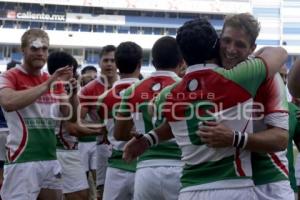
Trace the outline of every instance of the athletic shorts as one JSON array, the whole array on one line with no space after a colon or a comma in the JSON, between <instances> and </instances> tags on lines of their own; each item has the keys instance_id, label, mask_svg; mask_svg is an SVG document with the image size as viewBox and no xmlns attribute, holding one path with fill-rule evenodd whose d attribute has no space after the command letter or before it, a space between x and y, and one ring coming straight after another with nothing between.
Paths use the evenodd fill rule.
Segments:
<instances>
[{"instance_id":1,"label":"athletic shorts","mask_svg":"<svg viewBox=\"0 0 300 200\"><path fill-rule=\"evenodd\" d=\"M86 174L82 164L80 160L79 150L58 150L57 153L57 158L59 161L62 167L63 192L64 194L66 193L70 193L88 189L89 187Z\"/></svg>"},{"instance_id":2,"label":"athletic shorts","mask_svg":"<svg viewBox=\"0 0 300 200\"><path fill-rule=\"evenodd\" d=\"M106 175L106 172L108 164L108 158L111 156L112 152L112 147L111 145L103 144L99 144L101 145L97 145L97 154L96 152L97 157L97 161L96 178L96 184L97 186L102 185L104 184Z\"/></svg>"},{"instance_id":3,"label":"athletic shorts","mask_svg":"<svg viewBox=\"0 0 300 200\"><path fill-rule=\"evenodd\" d=\"M97 165L96 164L97 160L96 155L96 141L92 142L79 142L78 147L80 154L80 158L85 171L87 172L91 170L96 170Z\"/></svg>"},{"instance_id":4,"label":"athletic shorts","mask_svg":"<svg viewBox=\"0 0 300 200\"><path fill-rule=\"evenodd\" d=\"M295 199L294 192L292 189L288 180L282 180L284 181L280 181L267 184L261 185L255 187L254 190L258 199L261 200L293 200Z\"/></svg>"},{"instance_id":5,"label":"athletic shorts","mask_svg":"<svg viewBox=\"0 0 300 200\"><path fill-rule=\"evenodd\" d=\"M254 192L253 187L244 187L246 188L222 189L203 190L195 191L190 191L180 192L178 200L261 200L256 197Z\"/></svg>"},{"instance_id":6,"label":"athletic shorts","mask_svg":"<svg viewBox=\"0 0 300 200\"><path fill-rule=\"evenodd\" d=\"M53 160L51 161L40 161L21 163L5 165L4 168L4 179L1 191L1 195L2 199L7 200L31 200L36 199L41 189L45 189L62 190L61 167L58 160Z\"/></svg>"},{"instance_id":7,"label":"athletic shorts","mask_svg":"<svg viewBox=\"0 0 300 200\"><path fill-rule=\"evenodd\" d=\"M160 166L156 167L146 167L138 168L136 172L135 178L134 193L134 200L141 200L139 199L148 200L157 200L161 199L174 200L178 200L179 193L181 186L180 180L182 169L182 167L173 167Z\"/></svg>"},{"instance_id":8,"label":"athletic shorts","mask_svg":"<svg viewBox=\"0 0 300 200\"><path fill-rule=\"evenodd\" d=\"M133 199L134 183L135 174L136 173L127 171L109 167L107 169L105 182L104 187L103 200L129 200Z\"/></svg>"}]
</instances>

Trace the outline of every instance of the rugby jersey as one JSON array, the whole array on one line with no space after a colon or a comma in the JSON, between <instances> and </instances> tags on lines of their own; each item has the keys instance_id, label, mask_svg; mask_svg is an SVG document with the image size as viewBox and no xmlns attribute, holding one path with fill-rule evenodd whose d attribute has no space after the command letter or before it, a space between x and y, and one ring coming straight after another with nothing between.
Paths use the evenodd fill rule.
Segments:
<instances>
[{"instance_id":1,"label":"rugby jersey","mask_svg":"<svg viewBox=\"0 0 300 200\"><path fill-rule=\"evenodd\" d=\"M154 122L151 116L148 111L148 106L152 99L157 96L160 91L167 86L172 84L181 79L175 73L170 71L166 71L158 70L160 71L153 72L150 76L143 80L137 83L132 87L125 91L119 111L123 115L127 116L131 115L135 125L137 132L144 134L148 132L154 128L154 126L159 126L159 121ZM160 166L182 166L181 157L181 152L179 148L174 139L167 141L150 148L139 157L138 162L137 168L143 167ZM132 109L128 105L134 105Z\"/></svg>"},{"instance_id":2,"label":"rugby jersey","mask_svg":"<svg viewBox=\"0 0 300 200\"><path fill-rule=\"evenodd\" d=\"M79 98L81 106L88 108L89 112L96 109L97 105L96 106L98 98L101 94L102 94L107 90L107 86L102 82L100 78L96 78L90 82L82 88L81 89L79 94ZM81 142L95 142L97 137L98 136L80 136L82 137L78 137L80 143Z\"/></svg>"},{"instance_id":3,"label":"rugby jersey","mask_svg":"<svg viewBox=\"0 0 300 200\"><path fill-rule=\"evenodd\" d=\"M257 103L262 104L263 108L263 112L254 112L254 132L259 132L268 129L267 125L282 128L288 130L288 122L289 118L288 113L288 105L285 86L278 72L274 77L266 80L260 87L254 100L256 104ZM253 178L255 185L261 185L284 180L288 180L288 161L286 156L287 150L278 152L270 153L260 153L252 152L252 160Z\"/></svg>"},{"instance_id":4,"label":"rugby jersey","mask_svg":"<svg viewBox=\"0 0 300 200\"><path fill-rule=\"evenodd\" d=\"M232 130L243 131L253 133L253 126L251 118L252 113L253 99L258 88L267 76L267 71L262 59L255 59L240 64L235 68L231 70L226 70L213 64L200 65L196 65L188 67L187 72L181 82L172 85L164 89L155 100L155 105L158 110L158 117L162 116L168 121L176 140L182 152L182 159L185 164L181 179L182 187L182 191L191 191L195 190L237 188L253 186L251 164L249 151L229 147L225 148L210 148L205 144L201 140L197 133L199 126L204 120L215 120L224 124Z\"/></svg>"},{"instance_id":5,"label":"rugby jersey","mask_svg":"<svg viewBox=\"0 0 300 200\"><path fill-rule=\"evenodd\" d=\"M49 90L41 96L33 103L19 110L9 112L3 111L9 128L9 134L7 138L7 163L18 163L34 161L52 160L56 160L56 141L54 129L55 127L55 116L58 116L59 108L58 104L59 102ZM42 71L40 75L36 76L28 74L21 66L17 66L17 67L5 72L0 77L0 88L10 88L19 91L28 89L39 85L46 81L50 76L46 73ZM64 92L63 86L55 92L59 94Z\"/></svg>"},{"instance_id":6,"label":"rugby jersey","mask_svg":"<svg viewBox=\"0 0 300 200\"><path fill-rule=\"evenodd\" d=\"M300 131L300 122L298 121L296 115L298 110L299 112L300 110L298 106L297 106L293 103L289 103L289 142L288 146L287 155L289 167L289 178L291 186L294 191L294 192L298 192L298 189L296 180L295 175L295 171L293 147L293 141L295 137L299 137Z\"/></svg>"},{"instance_id":7,"label":"rugby jersey","mask_svg":"<svg viewBox=\"0 0 300 200\"><path fill-rule=\"evenodd\" d=\"M130 163L126 163L122 158L124 147L127 142L123 141L117 141L113 135L115 123L114 122L114 118L119 106L123 94L125 90L135 82L140 81L136 78L125 78L119 80L115 82L112 88L100 96L98 102L98 113L100 118L104 120L108 134L108 139L112 146L112 154L108 161L109 167L120 169L127 171L135 172L136 168L136 160Z\"/></svg>"}]
</instances>

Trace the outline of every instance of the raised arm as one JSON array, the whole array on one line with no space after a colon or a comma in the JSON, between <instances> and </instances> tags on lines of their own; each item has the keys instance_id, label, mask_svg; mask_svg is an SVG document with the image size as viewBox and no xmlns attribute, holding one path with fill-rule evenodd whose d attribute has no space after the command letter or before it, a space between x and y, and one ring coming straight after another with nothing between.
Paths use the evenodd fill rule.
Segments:
<instances>
[{"instance_id":1,"label":"raised arm","mask_svg":"<svg viewBox=\"0 0 300 200\"><path fill-rule=\"evenodd\" d=\"M298 58L293 65L288 75L288 87L289 91L293 97L298 98L300 98L300 65L300 59Z\"/></svg>"},{"instance_id":2,"label":"raised arm","mask_svg":"<svg viewBox=\"0 0 300 200\"><path fill-rule=\"evenodd\" d=\"M15 90L10 88L4 88L0 90L0 104L4 110L8 111L13 111L21 109L31 104L38 99L38 98L49 90L53 82L59 80L64 80L71 76L72 72L72 68L70 67L65 67L58 70L46 81L43 83L35 87L33 87L29 89L18 91Z\"/></svg>"},{"instance_id":3,"label":"raised arm","mask_svg":"<svg viewBox=\"0 0 300 200\"><path fill-rule=\"evenodd\" d=\"M280 47L264 47L255 52L254 55L263 59L268 68L268 77L271 77L275 75L279 71L281 67L285 62L288 56L287 52L284 48Z\"/></svg>"}]
</instances>

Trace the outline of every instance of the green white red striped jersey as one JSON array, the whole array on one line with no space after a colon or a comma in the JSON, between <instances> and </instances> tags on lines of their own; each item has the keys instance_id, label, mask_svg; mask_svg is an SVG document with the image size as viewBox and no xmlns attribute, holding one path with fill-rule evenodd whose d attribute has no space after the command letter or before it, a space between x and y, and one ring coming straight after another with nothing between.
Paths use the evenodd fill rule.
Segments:
<instances>
[{"instance_id":1,"label":"green white red striped jersey","mask_svg":"<svg viewBox=\"0 0 300 200\"><path fill-rule=\"evenodd\" d=\"M48 92L39 97L35 102L21 109L10 112L3 111L9 128L9 134L7 138L7 163L18 163L34 161L55 160L56 158L56 141L54 129L56 120L53 118L58 116L59 108L58 104L59 100L54 97L54 93L51 94L49 90ZM49 78L48 74L44 72L37 76L30 75L20 66L4 72L0 77L0 88L10 88L19 91L31 88L41 84ZM63 87L56 89L55 93L59 94L64 92Z\"/></svg>"},{"instance_id":2,"label":"green white red striped jersey","mask_svg":"<svg viewBox=\"0 0 300 200\"><path fill-rule=\"evenodd\" d=\"M180 78L174 72L170 71L166 71L158 70L160 71L153 72L150 76L143 80L135 84L126 91L122 99L122 102L119 111L124 115L131 115L135 125L137 132L144 134L148 132L154 128L155 124L152 117L148 111L148 106L151 101L156 96L157 96L162 89L180 80ZM181 159L181 152L179 148L174 139L161 143L156 146L152 147L139 157L138 162L137 168L143 167L160 166L181 166L184 164L180 161ZM129 105L133 105L130 109Z\"/></svg>"},{"instance_id":3,"label":"green white red striped jersey","mask_svg":"<svg viewBox=\"0 0 300 200\"><path fill-rule=\"evenodd\" d=\"M98 102L98 113L101 119L103 119L108 132L107 136L112 146L113 151L111 156L108 161L110 167L124 170L129 171L135 171L136 167L136 162L126 163L122 158L124 147L127 142L121 141L116 140L113 135L115 123L114 122L114 117L119 107L124 91L133 84L140 80L136 78L125 78L119 80L115 82L112 88L100 96Z\"/></svg>"},{"instance_id":4,"label":"green white red striped jersey","mask_svg":"<svg viewBox=\"0 0 300 200\"><path fill-rule=\"evenodd\" d=\"M266 67L261 59L255 59L241 63L229 71L212 64L189 66L186 74L180 82L166 88L158 95L155 101L158 117L163 117L168 121L176 140L182 152L182 159L185 165L181 179L182 187L182 191L187 191L209 189L217 189L236 188L253 186L251 164L249 151L229 147L227 148L211 148L202 142L197 132L203 121L210 120L215 120L224 124L231 129L239 131L253 133L252 114L253 99L259 87L267 76L267 71Z\"/></svg>"},{"instance_id":5,"label":"green white red striped jersey","mask_svg":"<svg viewBox=\"0 0 300 200\"><path fill-rule=\"evenodd\" d=\"M80 89L79 95L80 105L84 107L88 108L89 115L93 115L96 110L98 98L101 95L107 90L107 86L102 82L100 78L96 78ZM78 141L83 142L95 142L97 136L82 136L77 138L80 140ZM102 141L102 137L98 136L100 141L101 139ZM93 116L89 117L92 118L93 118Z\"/></svg>"},{"instance_id":6,"label":"green white red striped jersey","mask_svg":"<svg viewBox=\"0 0 300 200\"><path fill-rule=\"evenodd\" d=\"M254 116L259 120L254 120L254 132L259 132L267 129L267 125L281 128L287 130L289 129L289 124L288 105L285 86L282 79L278 72L274 77L266 80L260 87L254 100L255 102L263 105L263 111L254 113ZM288 180L288 161L286 156L287 150L279 152L271 153L252 153L252 158L253 178L255 185L261 185L284 180Z\"/></svg>"}]
</instances>

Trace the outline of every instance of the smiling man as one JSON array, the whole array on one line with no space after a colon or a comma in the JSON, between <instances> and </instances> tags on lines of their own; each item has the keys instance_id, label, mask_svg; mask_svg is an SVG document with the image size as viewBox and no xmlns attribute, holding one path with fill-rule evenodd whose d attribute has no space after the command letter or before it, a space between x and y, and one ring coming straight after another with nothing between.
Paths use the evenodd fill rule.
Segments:
<instances>
[{"instance_id":1,"label":"smiling man","mask_svg":"<svg viewBox=\"0 0 300 200\"><path fill-rule=\"evenodd\" d=\"M286 156L286 149L288 138L288 106L284 84L278 72L273 78L268 79L261 85L255 97L254 101L262 105L264 109L262 113L254 113L254 116L263 115L263 119L254 121L254 132L256 133L252 139L256 145L249 145L245 148L253 152L252 155L253 179L256 186L254 191L260 200L290 200L294 199L294 194L289 184L288 175L288 162ZM260 29L258 21L251 15L247 13L242 13L226 17L220 38L220 47L219 52L222 66L227 69L231 69L241 62L246 60L252 54L256 47L255 41L258 36ZM216 125L214 129L209 132L211 139L209 143L213 146L215 141L212 138L220 132L232 134L232 131L224 129L220 125ZM221 139L219 134L218 140Z\"/></svg>"}]
</instances>

